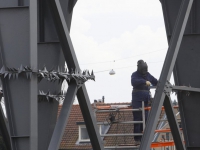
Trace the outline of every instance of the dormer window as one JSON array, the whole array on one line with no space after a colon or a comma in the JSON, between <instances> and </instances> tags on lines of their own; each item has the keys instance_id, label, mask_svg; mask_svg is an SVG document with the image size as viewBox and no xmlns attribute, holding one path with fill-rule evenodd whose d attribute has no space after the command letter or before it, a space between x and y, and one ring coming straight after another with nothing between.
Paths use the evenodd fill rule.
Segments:
<instances>
[{"instance_id":1,"label":"dormer window","mask_svg":"<svg viewBox=\"0 0 200 150\"><path fill-rule=\"evenodd\" d=\"M85 125L79 125L79 140L77 141L82 142L90 142L90 139L88 134L87 129ZM101 134L101 129L100 125L98 125L98 129L100 134Z\"/></svg>"},{"instance_id":2,"label":"dormer window","mask_svg":"<svg viewBox=\"0 0 200 150\"><path fill-rule=\"evenodd\" d=\"M79 141L90 141L89 135L88 134L87 129L85 125L81 125L80 127L79 125Z\"/></svg>"},{"instance_id":3,"label":"dormer window","mask_svg":"<svg viewBox=\"0 0 200 150\"><path fill-rule=\"evenodd\" d=\"M79 133L78 141L77 142L79 143L90 142L90 140L87 129L84 122L77 122L76 124L78 125ZM102 129L101 125L97 125L99 133L102 134L102 130L101 127Z\"/></svg>"},{"instance_id":4,"label":"dormer window","mask_svg":"<svg viewBox=\"0 0 200 150\"><path fill-rule=\"evenodd\" d=\"M89 143L90 141L89 135L88 134L87 129L84 122L76 122L76 123L78 126L79 134L78 139L76 143L77 144L85 143ZM102 122L99 122L97 126L98 128L98 130L101 136L101 134L106 134L109 129L110 125L102 124ZM103 141L103 139L105 137L101 137Z\"/></svg>"}]
</instances>

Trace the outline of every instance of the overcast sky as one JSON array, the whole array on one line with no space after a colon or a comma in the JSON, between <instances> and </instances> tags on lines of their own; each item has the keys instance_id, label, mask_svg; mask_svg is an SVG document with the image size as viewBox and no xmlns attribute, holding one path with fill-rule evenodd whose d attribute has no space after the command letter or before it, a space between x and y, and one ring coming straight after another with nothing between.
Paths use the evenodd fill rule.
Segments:
<instances>
[{"instance_id":1,"label":"overcast sky","mask_svg":"<svg viewBox=\"0 0 200 150\"><path fill-rule=\"evenodd\" d=\"M147 62L150 73L158 79L162 68L168 45L167 42L161 5L159 0L79 0L76 4L74 8L71 30L71 37L78 60L82 70L85 69L94 70L96 78L96 81L88 81L86 84L91 103L96 99L100 99L105 95L105 102L113 103L116 102L131 102L131 94L132 90L131 81L131 75L137 68L136 64L139 59L142 59ZM112 69L117 73L111 76L108 72Z\"/></svg>"}]
</instances>

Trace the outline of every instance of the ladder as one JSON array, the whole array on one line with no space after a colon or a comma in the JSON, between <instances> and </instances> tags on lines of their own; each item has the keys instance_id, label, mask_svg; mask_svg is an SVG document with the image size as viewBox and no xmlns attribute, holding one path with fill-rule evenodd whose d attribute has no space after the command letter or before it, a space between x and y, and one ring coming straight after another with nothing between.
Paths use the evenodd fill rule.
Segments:
<instances>
[{"instance_id":1,"label":"ladder","mask_svg":"<svg viewBox=\"0 0 200 150\"><path fill-rule=\"evenodd\" d=\"M156 128L155 133L154 138L151 145L151 150L176 150L176 148L173 140L172 137L172 135L170 139L169 137L171 134L171 130L168 128L165 127L168 125L167 118L165 112L162 116L158 121L157 130ZM141 123L143 126L143 130L145 127L145 110L149 110L152 108L150 107L144 107L144 102L142 102L142 108L134 109L129 108L125 108L126 106L122 107L119 105L109 105L97 106L96 102L95 104L94 102L94 112L96 116L96 113L114 113L137 111L141 111L142 113L142 121L134 121L114 120L110 120L110 122L107 120L103 122L97 122L98 125L109 124L109 125L116 124L130 124ZM105 146L104 148L108 150L111 149L119 149L123 150L130 149L135 149L135 150L139 149L139 146L136 146L132 144L123 144L117 145L118 144L111 146ZM100 136L105 138L106 137L117 137L136 136L143 135L143 133L124 133L116 134L118 133L114 134L101 134ZM169 136L165 138L163 135L161 137L160 134L165 134ZM178 106L176 104L173 108L178 110ZM176 115L178 118L179 114L179 111L177 111ZM164 112L164 108L163 106L162 108L162 112ZM182 131L181 127L180 130ZM177 119L180 120L180 118Z\"/></svg>"}]
</instances>

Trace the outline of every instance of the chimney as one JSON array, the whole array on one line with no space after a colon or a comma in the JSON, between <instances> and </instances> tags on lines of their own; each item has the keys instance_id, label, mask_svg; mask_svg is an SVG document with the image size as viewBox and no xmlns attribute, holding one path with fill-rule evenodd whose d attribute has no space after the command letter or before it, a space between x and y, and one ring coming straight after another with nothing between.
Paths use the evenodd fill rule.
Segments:
<instances>
[{"instance_id":1,"label":"chimney","mask_svg":"<svg viewBox=\"0 0 200 150\"><path fill-rule=\"evenodd\" d=\"M105 98L106 97L102 96L102 102L104 103Z\"/></svg>"}]
</instances>

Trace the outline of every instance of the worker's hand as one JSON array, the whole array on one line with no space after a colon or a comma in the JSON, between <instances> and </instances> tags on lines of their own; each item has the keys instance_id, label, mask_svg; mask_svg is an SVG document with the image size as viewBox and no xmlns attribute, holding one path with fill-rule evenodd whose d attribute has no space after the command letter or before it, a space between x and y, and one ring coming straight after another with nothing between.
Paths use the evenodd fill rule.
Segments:
<instances>
[{"instance_id":1,"label":"worker's hand","mask_svg":"<svg viewBox=\"0 0 200 150\"><path fill-rule=\"evenodd\" d=\"M146 85L149 86L152 84L148 81L146 81Z\"/></svg>"}]
</instances>

